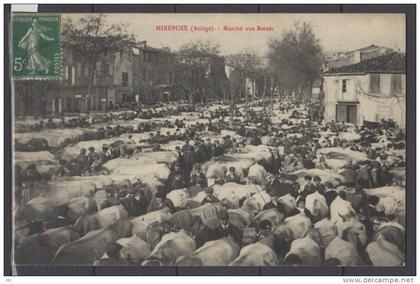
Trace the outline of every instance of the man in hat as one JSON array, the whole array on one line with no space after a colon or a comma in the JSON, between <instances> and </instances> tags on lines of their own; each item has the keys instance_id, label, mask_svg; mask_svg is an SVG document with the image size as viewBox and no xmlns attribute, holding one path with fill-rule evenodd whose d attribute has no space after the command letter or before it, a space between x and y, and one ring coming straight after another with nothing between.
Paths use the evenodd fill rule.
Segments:
<instances>
[{"instance_id":1,"label":"man in hat","mask_svg":"<svg viewBox=\"0 0 420 284\"><path fill-rule=\"evenodd\" d=\"M95 172L96 168L98 167L98 163L99 159L98 153L95 152L95 148L93 147L89 147L88 150L87 158L90 172Z\"/></svg>"},{"instance_id":2,"label":"man in hat","mask_svg":"<svg viewBox=\"0 0 420 284\"><path fill-rule=\"evenodd\" d=\"M219 225L213 228L206 225L197 235L195 239L197 248L201 247L205 243L209 241L217 240L222 238L230 236L237 243L240 248L242 244L242 232L235 226L229 221L229 215L227 210L221 210L218 214L218 218L220 221Z\"/></svg>"},{"instance_id":3,"label":"man in hat","mask_svg":"<svg viewBox=\"0 0 420 284\"><path fill-rule=\"evenodd\" d=\"M129 187L127 196L126 196L120 200L120 202L127 211L129 215L135 217L143 215L146 213L147 206L147 202L143 192L141 190L137 190L134 188L130 188Z\"/></svg>"},{"instance_id":4,"label":"man in hat","mask_svg":"<svg viewBox=\"0 0 420 284\"><path fill-rule=\"evenodd\" d=\"M86 155L86 150L85 148L81 148L78 156L76 159L76 167L74 170L75 174L78 175L82 175L89 167L88 163L88 159Z\"/></svg>"},{"instance_id":5,"label":"man in hat","mask_svg":"<svg viewBox=\"0 0 420 284\"><path fill-rule=\"evenodd\" d=\"M218 198L213 195L214 193L214 191L212 187L206 187L205 189L206 197L202 200L201 205L203 205L207 203L218 203L220 202Z\"/></svg>"},{"instance_id":6,"label":"man in hat","mask_svg":"<svg viewBox=\"0 0 420 284\"><path fill-rule=\"evenodd\" d=\"M321 178L318 176L314 176L311 183L309 193L313 193L317 191L321 194L324 194L325 192L325 188L324 184L321 183ZM306 197L305 195L304 197Z\"/></svg>"},{"instance_id":7,"label":"man in hat","mask_svg":"<svg viewBox=\"0 0 420 284\"><path fill-rule=\"evenodd\" d=\"M311 169L315 168L315 164L308 154L304 154L303 157L302 163L304 168L307 169Z\"/></svg>"},{"instance_id":8,"label":"man in hat","mask_svg":"<svg viewBox=\"0 0 420 284\"><path fill-rule=\"evenodd\" d=\"M326 182L325 185L325 191L324 196L326 200L326 202L328 206L328 208L337 196L337 193L332 183L330 182Z\"/></svg>"},{"instance_id":9,"label":"man in hat","mask_svg":"<svg viewBox=\"0 0 420 284\"><path fill-rule=\"evenodd\" d=\"M225 179L225 181L226 183L231 182L237 183L239 184L241 180L240 181L240 177L236 174L236 170L235 167L231 166L226 174Z\"/></svg>"},{"instance_id":10,"label":"man in hat","mask_svg":"<svg viewBox=\"0 0 420 284\"><path fill-rule=\"evenodd\" d=\"M278 201L279 196L275 190L271 190L269 193L270 197L270 201L265 204L263 208L263 210L265 210L273 208L277 208L277 210L281 213L285 214L286 210L285 212L284 206Z\"/></svg>"},{"instance_id":11,"label":"man in hat","mask_svg":"<svg viewBox=\"0 0 420 284\"><path fill-rule=\"evenodd\" d=\"M312 223L314 219L312 214L311 213L305 206L306 205L306 201L304 197L302 196L298 196L295 203L295 208L288 213L288 217L293 216L300 214L302 214L309 218L311 221Z\"/></svg>"},{"instance_id":12,"label":"man in hat","mask_svg":"<svg viewBox=\"0 0 420 284\"><path fill-rule=\"evenodd\" d=\"M102 164L106 163L109 159L107 154L109 150L109 147L107 145L103 144L102 147L102 151L98 154L99 160L100 163Z\"/></svg>"},{"instance_id":13,"label":"man in hat","mask_svg":"<svg viewBox=\"0 0 420 284\"><path fill-rule=\"evenodd\" d=\"M154 198L151 200L147 209L147 212L150 212L158 210L165 208L169 208L172 213L175 212L175 207L172 201L166 197L166 189L163 187L159 186L156 193Z\"/></svg>"},{"instance_id":14,"label":"man in hat","mask_svg":"<svg viewBox=\"0 0 420 284\"><path fill-rule=\"evenodd\" d=\"M227 135L223 137L223 147L226 149L230 149L232 147L232 143L230 135Z\"/></svg>"},{"instance_id":15,"label":"man in hat","mask_svg":"<svg viewBox=\"0 0 420 284\"><path fill-rule=\"evenodd\" d=\"M349 187L354 187L355 185L356 171L355 171L353 166L352 165L352 161L347 161L343 168L343 169L338 173L344 177L343 185L345 185Z\"/></svg>"},{"instance_id":16,"label":"man in hat","mask_svg":"<svg viewBox=\"0 0 420 284\"><path fill-rule=\"evenodd\" d=\"M208 138L207 137L205 145L206 147L206 160L210 160L212 158L213 148L213 143L212 145L211 140L212 139Z\"/></svg>"},{"instance_id":17,"label":"man in hat","mask_svg":"<svg viewBox=\"0 0 420 284\"><path fill-rule=\"evenodd\" d=\"M189 139L187 138L181 150L183 154L185 161L185 175L189 177L192 170L193 166L196 162L196 155L194 147L191 145L190 144Z\"/></svg>"},{"instance_id":18,"label":"man in hat","mask_svg":"<svg viewBox=\"0 0 420 284\"><path fill-rule=\"evenodd\" d=\"M224 153L224 149L220 144L219 140L215 140L214 142L213 153L213 157L217 157L223 155Z\"/></svg>"},{"instance_id":19,"label":"man in hat","mask_svg":"<svg viewBox=\"0 0 420 284\"><path fill-rule=\"evenodd\" d=\"M191 174L190 180L190 184L193 186L207 187L207 179L204 173L203 172L200 164L196 164Z\"/></svg>"},{"instance_id":20,"label":"man in hat","mask_svg":"<svg viewBox=\"0 0 420 284\"><path fill-rule=\"evenodd\" d=\"M169 190L179 189L183 188L187 186L187 182L184 174L181 170L180 165L177 161L173 165L171 172L168 177L167 181L167 185Z\"/></svg>"}]
</instances>

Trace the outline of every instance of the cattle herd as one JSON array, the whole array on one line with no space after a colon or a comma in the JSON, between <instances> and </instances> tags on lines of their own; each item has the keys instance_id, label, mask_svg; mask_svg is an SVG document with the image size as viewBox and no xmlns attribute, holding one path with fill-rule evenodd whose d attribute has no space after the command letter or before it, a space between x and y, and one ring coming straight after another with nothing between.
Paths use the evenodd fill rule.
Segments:
<instances>
[{"instance_id":1,"label":"cattle herd","mask_svg":"<svg viewBox=\"0 0 420 284\"><path fill-rule=\"evenodd\" d=\"M89 266L100 265L167 266L274 266L278 265L327 266L399 266L405 263L405 132L391 121L384 121L357 126L347 123L323 122L320 106L313 104L304 106L289 99L273 102L269 108L264 101L255 101L247 105L239 104L232 106L215 103L194 106L186 104L147 107L81 118L50 120L46 123L16 122L14 162L13 239L13 256L15 265Z\"/></svg>"}]
</instances>

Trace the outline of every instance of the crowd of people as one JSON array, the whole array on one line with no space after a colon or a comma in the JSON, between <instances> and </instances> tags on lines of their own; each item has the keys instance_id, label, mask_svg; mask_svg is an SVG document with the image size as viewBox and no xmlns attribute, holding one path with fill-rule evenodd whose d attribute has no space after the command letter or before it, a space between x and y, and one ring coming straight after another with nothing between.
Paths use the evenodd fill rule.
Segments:
<instances>
[{"instance_id":1,"label":"crowd of people","mask_svg":"<svg viewBox=\"0 0 420 284\"><path fill-rule=\"evenodd\" d=\"M240 153L242 148L247 145L264 145L277 149L270 165L255 164L267 172L263 181L254 181L241 177L233 165L228 168L225 175L215 180L215 184L222 185L228 183L245 184L250 182L258 183L270 198L263 207L262 211L275 208L285 218L303 214L314 224L320 220L320 216L306 208L306 198L313 193L318 194L328 207L337 199L349 202L354 210L359 215L369 237L373 236L378 220L394 222L397 217L393 215L387 215L378 209L379 196L365 194L366 189L399 184L402 183L390 170L405 166L405 157L390 155L390 150L405 148L405 136L403 131L389 121L384 121L372 127L358 127L332 121L322 124L318 123L323 119L319 111L308 108L293 111L290 117L283 119L281 123L273 124L267 112L256 112L251 109L248 113L249 119L245 121L236 121L233 125L223 119L231 116L230 110L220 108L210 112L209 122L186 125L183 120L165 121L160 124L140 123L137 129L127 129L123 127L103 128L103 139L117 137L123 133L146 132L162 127L183 129L174 133L151 133L147 140L130 142L135 150L140 152L144 150L144 146L134 147L140 143L146 143L155 151L162 151L161 146L171 141L182 140L184 144L175 148L177 160L169 166L170 173L167 179L161 181L154 196L147 196L144 189L146 185L139 181L128 186L108 188L106 198L99 206L99 210L121 204L132 218L166 208L175 216L182 215L186 208L176 208L168 195L173 190L188 188L190 193L205 192L205 197L201 200L200 205L215 204L223 208L227 206L214 193L213 184L209 184L203 165L210 160L215 160L227 153ZM200 218L193 218L191 228L181 227L178 221L169 222L169 231L189 230L195 241L197 249L207 242L230 236L240 248L251 243L271 241L272 248L284 265L305 265L304 260L294 253L285 256L291 245L276 241L275 232L276 224L269 220L261 220L250 242L247 231L234 225L230 220L227 208L218 212L219 223L215 226L206 225ZM57 174L71 176L104 174L103 164L108 161L125 155L124 145L104 145L101 149L89 148L80 150L79 156L65 165L68 172ZM338 168L330 163L328 153L318 153L321 148L332 148L347 149L365 154L367 159L359 161L350 159L342 166ZM198 110L191 106L180 106L179 108L156 111L148 110L136 110L136 114L127 118L143 118L162 117ZM338 184L328 181L323 181L319 175L305 175L303 185L299 181L299 176L295 172L302 169L306 170L317 169L330 170L342 176ZM25 170L17 169L15 175L17 186L25 185L30 186L42 180L34 165ZM119 250L123 247L112 241L107 247L108 258L97 264L102 265L116 264L123 265L127 264L125 260L120 259ZM237 137L226 135L220 140L207 138L203 138L203 134L211 132L219 133L223 129L234 131ZM281 198L288 194L294 198L294 207L291 211L281 202ZM355 139L339 138L341 132L354 134L359 137ZM326 264L342 265L339 259L324 259ZM282 105L278 111L282 113L288 113L291 107ZM374 147L373 143L380 143L380 137L386 137L382 147ZM80 118L76 124L80 127L85 127L86 120ZM367 256L360 255L365 264L371 264ZM245 115L237 109L237 116ZM47 123L41 127L51 128ZM240 200L241 207L245 200ZM60 127L71 127L64 124Z\"/></svg>"}]
</instances>

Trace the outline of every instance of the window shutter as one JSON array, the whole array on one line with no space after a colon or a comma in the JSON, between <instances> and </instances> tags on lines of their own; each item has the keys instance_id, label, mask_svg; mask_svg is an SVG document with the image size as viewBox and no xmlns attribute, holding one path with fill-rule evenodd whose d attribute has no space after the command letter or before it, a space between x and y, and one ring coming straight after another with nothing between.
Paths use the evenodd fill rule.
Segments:
<instances>
[{"instance_id":1,"label":"window shutter","mask_svg":"<svg viewBox=\"0 0 420 284\"><path fill-rule=\"evenodd\" d=\"M378 74L371 74L370 77L370 92L373 93L379 93L380 91L380 75Z\"/></svg>"},{"instance_id":2,"label":"window shutter","mask_svg":"<svg viewBox=\"0 0 420 284\"><path fill-rule=\"evenodd\" d=\"M401 94L401 75L397 74L393 74L392 76L391 74L391 93L394 94Z\"/></svg>"}]
</instances>

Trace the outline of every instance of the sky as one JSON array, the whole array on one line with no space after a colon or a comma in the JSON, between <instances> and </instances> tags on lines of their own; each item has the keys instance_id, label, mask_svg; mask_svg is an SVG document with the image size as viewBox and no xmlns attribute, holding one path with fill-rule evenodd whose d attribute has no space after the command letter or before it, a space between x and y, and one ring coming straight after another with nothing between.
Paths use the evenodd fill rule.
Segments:
<instances>
[{"instance_id":1,"label":"sky","mask_svg":"<svg viewBox=\"0 0 420 284\"><path fill-rule=\"evenodd\" d=\"M405 14L399 14L176 14L107 14L106 19L108 23L118 24L125 23L129 32L134 34L139 41L145 40L149 46L160 48L166 46L176 51L183 45L195 39L208 40L219 44L222 55L238 53L246 49L251 49L262 55L266 53L268 40L272 38L280 38L283 32L293 27L295 21L306 22L311 24L324 49L328 53L353 50L373 44L398 49L405 53ZM155 27L165 25L187 25L187 31L157 31ZM194 32L190 30L194 27L213 27L213 32ZM269 31L244 31L248 27L255 27L259 26L271 27ZM231 32L222 30L224 26L235 27L242 27L242 31ZM86 15L74 14L68 14L62 17L75 20Z\"/></svg>"}]
</instances>

